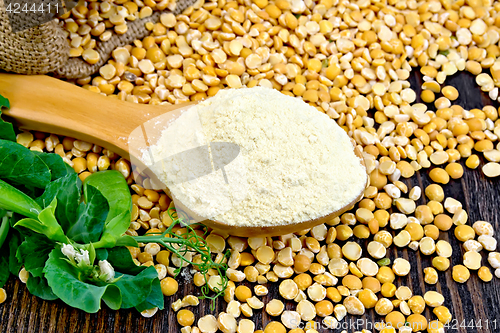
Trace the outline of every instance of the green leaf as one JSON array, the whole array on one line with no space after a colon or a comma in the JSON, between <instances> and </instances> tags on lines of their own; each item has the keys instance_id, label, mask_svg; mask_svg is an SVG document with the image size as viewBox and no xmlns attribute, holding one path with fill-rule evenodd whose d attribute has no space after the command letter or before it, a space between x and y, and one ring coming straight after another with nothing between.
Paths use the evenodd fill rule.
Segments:
<instances>
[{"instance_id":1,"label":"green leaf","mask_svg":"<svg viewBox=\"0 0 500 333\"><path fill-rule=\"evenodd\" d=\"M47 228L39 221L40 220L29 218L19 220L14 227L24 227L35 232L43 235Z\"/></svg>"},{"instance_id":2,"label":"green leaf","mask_svg":"<svg viewBox=\"0 0 500 333\"><path fill-rule=\"evenodd\" d=\"M376 262L380 266L387 266L391 264L391 260L388 258L383 258Z\"/></svg>"},{"instance_id":3,"label":"green leaf","mask_svg":"<svg viewBox=\"0 0 500 333\"><path fill-rule=\"evenodd\" d=\"M10 105L8 99L0 95L0 139L2 139L10 141L16 141L16 137L13 125L10 123L3 121L1 117L2 112L2 108L10 108Z\"/></svg>"},{"instance_id":4,"label":"green leaf","mask_svg":"<svg viewBox=\"0 0 500 333\"><path fill-rule=\"evenodd\" d=\"M132 201L129 188L125 179L118 171L111 170L102 172L95 173L86 178L84 182L84 187L91 185L98 189L108 202L109 206L109 212L105 224L103 234L100 241L95 244L96 248L106 247L107 248L115 246L116 240L124 234L128 228L130 224L132 205Z\"/></svg>"},{"instance_id":5,"label":"green leaf","mask_svg":"<svg viewBox=\"0 0 500 333\"><path fill-rule=\"evenodd\" d=\"M7 242L3 245L5 246L0 247L0 289L4 286L8 279L10 275L9 266L9 251L8 244Z\"/></svg>"},{"instance_id":6,"label":"green leaf","mask_svg":"<svg viewBox=\"0 0 500 333\"><path fill-rule=\"evenodd\" d=\"M0 96L0 110L4 107L9 109L10 107L10 105L9 100L1 95Z\"/></svg>"},{"instance_id":7,"label":"green leaf","mask_svg":"<svg viewBox=\"0 0 500 333\"><path fill-rule=\"evenodd\" d=\"M9 269L18 263L15 257L15 252L17 249L18 244L17 241L19 236L18 232L14 229L10 229L9 233L5 238L2 246L0 246L0 289L4 286L8 279L12 270L14 273L12 274L16 274L20 271L20 266L18 271L13 270ZM1 211L0 216L4 215L2 219L4 224L11 225L11 220L15 217L9 217L6 211Z\"/></svg>"},{"instance_id":8,"label":"green leaf","mask_svg":"<svg viewBox=\"0 0 500 333\"><path fill-rule=\"evenodd\" d=\"M0 289L4 286L7 281L10 274L9 267L9 253L8 242L6 242L8 234L9 234L10 226L9 216L7 216L6 212L2 210L1 215L5 215L2 217L0 217Z\"/></svg>"},{"instance_id":9,"label":"green leaf","mask_svg":"<svg viewBox=\"0 0 500 333\"><path fill-rule=\"evenodd\" d=\"M92 243L85 245L83 249L88 251L89 253L89 261L90 263L94 263L96 258L96 250Z\"/></svg>"},{"instance_id":10,"label":"green leaf","mask_svg":"<svg viewBox=\"0 0 500 333\"><path fill-rule=\"evenodd\" d=\"M121 307L125 309L134 307L146 301L152 290L155 279L158 280L158 274L155 268L150 266L135 276L126 274L117 273L114 277L121 277L118 281L114 283L121 291L122 302ZM161 292L161 286L160 288L160 294ZM163 293L162 298L163 300Z\"/></svg>"},{"instance_id":11,"label":"green leaf","mask_svg":"<svg viewBox=\"0 0 500 333\"><path fill-rule=\"evenodd\" d=\"M78 279L79 273L78 269L65 260L59 246L50 252L50 254L44 269L44 273L48 283L54 294L70 306L77 308L90 313L97 313L101 307L101 299L105 299L110 302L113 309L120 308L116 306L121 303L120 289L114 285L97 286L89 283L84 282Z\"/></svg>"},{"instance_id":12,"label":"green leaf","mask_svg":"<svg viewBox=\"0 0 500 333\"><path fill-rule=\"evenodd\" d=\"M42 210L38 216L38 219L27 218L20 221L16 223L14 227L22 226L32 230L38 233L43 234L51 240L58 242L65 243L70 243L68 238L65 235L55 216L55 211L57 204L57 199L54 199L50 205L46 208Z\"/></svg>"},{"instance_id":13,"label":"green leaf","mask_svg":"<svg viewBox=\"0 0 500 333\"><path fill-rule=\"evenodd\" d=\"M26 186L13 183L10 184L14 186L14 187L29 197L33 199L34 199L43 193L43 189L33 187L33 186L28 185Z\"/></svg>"},{"instance_id":14,"label":"green leaf","mask_svg":"<svg viewBox=\"0 0 500 333\"><path fill-rule=\"evenodd\" d=\"M16 142L16 135L12 124L9 123L4 121L1 117L1 111L0 113L0 139L9 141Z\"/></svg>"},{"instance_id":15,"label":"green leaf","mask_svg":"<svg viewBox=\"0 0 500 333\"><path fill-rule=\"evenodd\" d=\"M20 214L27 217L36 218L42 209L33 199L16 188L0 179L0 208Z\"/></svg>"},{"instance_id":16,"label":"green leaf","mask_svg":"<svg viewBox=\"0 0 500 333\"><path fill-rule=\"evenodd\" d=\"M164 298L161 290L161 286L160 282L158 278L156 278L153 282L151 292L146 300L140 304L135 307L139 312L157 307L161 310L165 309L164 308Z\"/></svg>"},{"instance_id":17,"label":"green leaf","mask_svg":"<svg viewBox=\"0 0 500 333\"><path fill-rule=\"evenodd\" d=\"M152 267L136 266L132 259L129 251L124 247L113 248L108 251L108 260L113 266L116 272L115 277L120 279L110 284L100 281L92 282L86 281L80 270L66 261L58 245L50 254L43 271L48 284L54 294L69 305L93 313L100 309L102 299L111 309L128 308L146 306L150 308L156 307L163 308L163 296L156 269ZM97 257L102 256L102 250L96 250Z\"/></svg>"},{"instance_id":18,"label":"green leaf","mask_svg":"<svg viewBox=\"0 0 500 333\"><path fill-rule=\"evenodd\" d=\"M51 175L48 167L38 155L21 145L10 141L0 140L0 178L6 180L11 181L16 184L21 184L27 186L33 186L39 188L44 188L51 181Z\"/></svg>"},{"instance_id":19,"label":"green leaf","mask_svg":"<svg viewBox=\"0 0 500 333\"><path fill-rule=\"evenodd\" d=\"M117 240L116 245L117 246L122 246L139 247L138 244L138 243L133 237L128 235L124 235Z\"/></svg>"},{"instance_id":20,"label":"green leaf","mask_svg":"<svg viewBox=\"0 0 500 333\"><path fill-rule=\"evenodd\" d=\"M27 271L31 273L34 277L38 277L42 276L43 269L50 253L56 244L43 235L37 234L33 234L33 235L26 237L17 250L16 257L24 266Z\"/></svg>"},{"instance_id":21,"label":"green leaf","mask_svg":"<svg viewBox=\"0 0 500 333\"><path fill-rule=\"evenodd\" d=\"M38 198L35 200L45 209L56 197L58 204L55 214L58 221L64 231L67 231L77 218L77 211L81 196L81 189L82 185L81 181L76 173L69 173L69 174L50 183L46 188L44 193Z\"/></svg>"},{"instance_id":22,"label":"green leaf","mask_svg":"<svg viewBox=\"0 0 500 333\"><path fill-rule=\"evenodd\" d=\"M102 299L108 307L112 309L113 310L119 310L122 306L122 294L121 296L122 291L114 285L110 285L109 284L105 294L103 295Z\"/></svg>"},{"instance_id":23,"label":"green leaf","mask_svg":"<svg viewBox=\"0 0 500 333\"><path fill-rule=\"evenodd\" d=\"M59 155L51 153L38 153L38 155L48 167L50 171L51 175L51 181L61 178L70 174L76 174L73 168L63 161Z\"/></svg>"},{"instance_id":24,"label":"green leaf","mask_svg":"<svg viewBox=\"0 0 500 333\"><path fill-rule=\"evenodd\" d=\"M10 225L9 216L8 217L6 213L2 218L0 215L0 248L2 247L8 235L10 229Z\"/></svg>"},{"instance_id":25,"label":"green leaf","mask_svg":"<svg viewBox=\"0 0 500 333\"><path fill-rule=\"evenodd\" d=\"M109 261L116 271L127 274L136 275L143 271L145 268L145 266L137 266L134 262L131 255L129 250L125 247L115 247L108 250L108 256L107 260Z\"/></svg>"},{"instance_id":26,"label":"green leaf","mask_svg":"<svg viewBox=\"0 0 500 333\"><path fill-rule=\"evenodd\" d=\"M22 267L22 263L18 260L16 256L18 247L19 247L22 242L21 237L22 239L22 237L18 231L12 228L9 237L10 239L8 245L9 243L9 267L8 265L9 270L13 275L17 276Z\"/></svg>"},{"instance_id":27,"label":"green leaf","mask_svg":"<svg viewBox=\"0 0 500 333\"><path fill-rule=\"evenodd\" d=\"M96 249L95 251L96 255L96 259L99 260L107 260L108 258L108 253L107 249Z\"/></svg>"},{"instance_id":28,"label":"green leaf","mask_svg":"<svg viewBox=\"0 0 500 333\"><path fill-rule=\"evenodd\" d=\"M84 186L85 194L85 202L83 202L79 205L77 214L78 218L71 228L67 232L68 237L77 242L85 244L98 241L103 231L105 222L109 211L109 206L107 201L97 189L90 185Z\"/></svg>"},{"instance_id":29,"label":"green leaf","mask_svg":"<svg viewBox=\"0 0 500 333\"><path fill-rule=\"evenodd\" d=\"M30 293L33 295L49 301L59 299L52 291L48 284L46 279L43 277L36 277L30 275L27 281L27 287Z\"/></svg>"}]
</instances>

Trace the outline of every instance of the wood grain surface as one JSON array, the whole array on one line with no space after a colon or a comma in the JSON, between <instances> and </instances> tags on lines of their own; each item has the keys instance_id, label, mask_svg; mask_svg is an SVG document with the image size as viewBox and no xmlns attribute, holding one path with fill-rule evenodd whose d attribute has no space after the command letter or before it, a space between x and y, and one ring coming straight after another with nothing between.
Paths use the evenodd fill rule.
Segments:
<instances>
[{"instance_id":1,"label":"wood grain surface","mask_svg":"<svg viewBox=\"0 0 500 333\"><path fill-rule=\"evenodd\" d=\"M5 288L8 295L7 301L0 306L0 332L18 333L111 332L134 333L138 332L165 333L180 332L180 327L177 323L175 314L170 308L171 303L179 298L189 294L200 295L199 290L190 282L179 278L179 292L174 296L165 298L165 310L158 312L153 318L144 318L134 310L111 311L105 307L98 314L89 314L70 308L60 301L50 302L43 301L29 294L25 286L12 276ZM459 284L453 281L450 270L439 274L439 281L437 285L426 285L423 280L423 268L431 266L431 257L422 255L408 248L401 250L391 246L388 253L391 259L402 257L410 261L412 265L411 272L406 278L398 278L395 282L397 286L408 285L416 295L423 295L426 291L433 290L441 292L445 298L445 306L449 307L455 320L446 331L465 333L493 333L500 332L500 279L494 277L492 282L483 283L473 271L470 280L464 284ZM459 200L469 214L469 224L479 220L492 222L497 231L495 238L500 241L500 223L499 212L500 192L499 179L488 179L478 170L466 170L464 177L458 180L453 180L444 187L446 196L450 196ZM455 102L467 109L479 108L487 104L492 104L488 97L482 93L475 83L473 76L465 72L448 79L446 83L455 86L460 92L460 98ZM321 328L319 332L341 332L344 328L348 332L358 331L365 327L372 331L369 326L380 319L372 309L362 317L347 316L344 320L342 329L333 330ZM463 250L459 241L450 233L441 233L440 238L451 243L454 253L451 259L452 265L460 264L462 260ZM222 299L217 302L214 312L210 310L209 301L202 301L198 307L192 309L197 318L210 313L216 314L225 310L225 303ZM427 170L417 173L414 177L405 181L408 186L418 185L423 189L430 183ZM265 324L273 319L263 311L255 311L252 319L261 330ZM274 298L283 299L279 296L277 283L268 283L270 294L262 298L265 303ZM420 95L421 78L413 71L410 81L414 90ZM424 314L430 320L436 319L428 307ZM294 302L286 302L286 309L293 310L295 306ZM486 259L487 253L483 252L483 265L489 266ZM365 248L367 242L356 240ZM426 203L424 196L417 204Z\"/></svg>"}]
</instances>

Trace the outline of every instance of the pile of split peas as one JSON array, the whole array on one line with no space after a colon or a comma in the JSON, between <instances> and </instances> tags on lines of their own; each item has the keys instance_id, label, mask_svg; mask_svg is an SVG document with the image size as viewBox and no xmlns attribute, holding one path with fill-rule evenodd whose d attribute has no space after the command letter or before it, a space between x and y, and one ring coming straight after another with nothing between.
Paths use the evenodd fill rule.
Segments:
<instances>
[{"instance_id":1,"label":"pile of split peas","mask_svg":"<svg viewBox=\"0 0 500 333\"><path fill-rule=\"evenodd\" d=\"M302 99L336 121L362 150L370 180L362 200L348 212L326 223L298 233L275 237L240 238L212 232L205 238L213 254L230 250L227 273L230 283L224 294L225 311L196 318L190 309L200 303L196 295L179 296L173 270L183 262L155 243L130 251L137 264L156 266L160 279L163 293L176 299L172 306L183 333L209 332L240 333L316 333L319 322L325 327L335 327L348 314L360 316L373 307L380 321L375 328L382 333L422 331L432 333L444 332L444 327L452 318L443 296L434 290L418 296L395 280L418 268L401 257L391 261L386 254L389 247L409 248L431 258L432 265L423 269L425 284L438 283L438 275L450 269L454 282L465 283L474 272L486 283L500 276L500 258L492 224L487 221L471 221L461 202L445 195L446 184L463 176L464 170L460 161L488 177L500 176L500 124L498 109L490 105L467 111L456 103L460 93L445 80L460 71L472 72L479 87L494 101L499 100L500 74L500 3L489 0L352 0L269 0L199 1L179 15L163 12L159 23L148 23L149 36L113 51L112 56L96 75L76 80L76 84L94 92L133 103L174 104L200 100L215 95L220 89L259 86L269 87ZM116 169L127 179L133 192L133 219L127 233L131 235L162 231L172 223L167 211L171 203L165 193L147 190L147 179L134 184L128 161L107 150L85 142L42 133L25 132L18 135L18 142L34 150L57 153L79 173L81 180L97 170ZM92 64L100 60L95 48L96 42L105 40L113 33L125 33L128 21L149 16L155 11L176 8L173 1L138 0L88 1L80 2L62 21L67 31L72 57L80 57ZM411 178L419 169L428 169L433 183L425 188L408 188L402 179ZM451 232L463 245L463 263L451 265L452 246L439 236ZM411 70L419 70L423 77L421 104L408 80ZM252 322L253 313L264 311L274 319L263 328ZM277 283L280 297L263 303L271 283ZM208 281L209 288L216 288L221 279L214 270ZM194 272L193 283L199 287L206 283L200 272ZM427 318L421 314L430 307L435 317ZM157 308L141 313L147 317L155 315ZM427 204L418 204L425 195Z\"/></svg>"}]
</instances>

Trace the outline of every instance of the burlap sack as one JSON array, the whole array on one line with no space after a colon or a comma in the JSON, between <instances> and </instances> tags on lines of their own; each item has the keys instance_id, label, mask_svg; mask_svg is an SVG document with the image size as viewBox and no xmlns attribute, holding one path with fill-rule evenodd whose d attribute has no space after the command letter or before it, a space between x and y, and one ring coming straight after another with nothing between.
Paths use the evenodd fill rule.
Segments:
<instances>
[{"instance_id":1,"label":"burlap sack","mask_svg":"<svg viewBox=\"0 0 500 333\"><path fill-rule=\"evenodd\" d=\"M92 66L80 58L69 58L69 44L62 29L55 20L37 27L15 33L11 31L4 5L2 0L0 0L0 69L5 71L23 74L44 74L53 72L58 77L70 79L82 78L94 74L108 60L112 52L116 47L128 45L137 39L142 39L150 33L145 27L146 22L158 22L161 12L156 12L150 17L127 23L128 29L126 33L122 35L115 34L106 42L97 41L96 50L100 55L100 61ZM197 0L177 0L176 6L173 12L178 15Z\"/></svg>"},{"instance_id":2,"label":"burlap sack","mask_svg":"<svg viewBox=\"0 0 500 333\"><path fill-rule=\"evenodd\" d=\"M4 5L4 1L0 0L0 69L10 72L25 74L43 74L52 72L64 65L68 61L69 55L69 46L64 33L55 21L49 22L40 26L25 30L16 33L12 32L10 21ZM12 20L22 20L21 16L13 16Z\"/></svg>"}]
</instances>

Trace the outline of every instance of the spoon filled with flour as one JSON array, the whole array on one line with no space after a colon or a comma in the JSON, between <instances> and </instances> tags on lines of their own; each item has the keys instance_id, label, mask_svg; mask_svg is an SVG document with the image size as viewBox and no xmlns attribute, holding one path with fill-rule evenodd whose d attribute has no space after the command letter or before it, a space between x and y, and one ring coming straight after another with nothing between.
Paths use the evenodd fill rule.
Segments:
<instances>
[{"instance_id":1,"label":"spoon filled with flour","mask_svg":"<svg viewBox=\"0 0 500 333\"><path fill-rule=\"evenodd\" d=\"M176 206L188 212L197 221L230 234L243 236L284 234L304 229L324 222L342 213L360 199L367 182L366 170L359 155L355 151L347 133L326 115L299 99L285 95L273 89L255 87L247 88L222 90L215 96L188 108L173 122L163 129L156 143L143 152L142 160L169 190Z\"/></svg>"}]
</instances>

